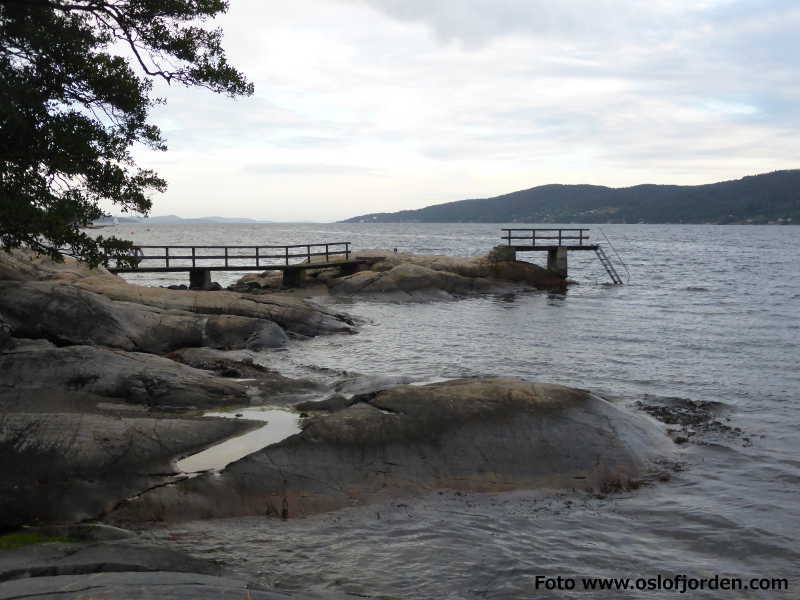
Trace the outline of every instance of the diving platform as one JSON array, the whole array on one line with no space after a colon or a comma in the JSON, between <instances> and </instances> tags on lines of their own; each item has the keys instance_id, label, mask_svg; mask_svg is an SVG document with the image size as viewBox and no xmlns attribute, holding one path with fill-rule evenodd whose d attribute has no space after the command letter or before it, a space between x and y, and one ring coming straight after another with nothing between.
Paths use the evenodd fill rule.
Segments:
<instances>
[{"instance_id":1,"label":"diving platform","mask_svg":"<svg viewBox=\"0 0 800 600\"><path fill-rule=\"evenodd\" d=\"M547 252L547 269L565 278L568 276L568 252L573 251L591 251L595 253L614 284L620 286L623 282L613 263L606 253L601 245L590 242L590 228L504 228L502 238L506 243L502 248L508 252L509 260L516 260L516 253L538 251Z\"/></svg>"}]
</instances>

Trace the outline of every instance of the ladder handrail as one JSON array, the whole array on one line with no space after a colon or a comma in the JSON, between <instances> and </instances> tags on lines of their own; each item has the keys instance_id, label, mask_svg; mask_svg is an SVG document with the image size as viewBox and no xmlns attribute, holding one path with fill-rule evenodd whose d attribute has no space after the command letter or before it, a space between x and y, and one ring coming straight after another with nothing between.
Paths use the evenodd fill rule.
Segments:
<instances>
[{"instance_id":1,"label":"ladder handrail","mask_svg":"<svg viewBox=\"0 0 800 600\"><path fill-rule=\"evenodd\" d=\"M598 228L608 244L625 270L627 275L626 280L627 285L630 281L631 276L630 271L627 265L602 229L603 228Z\"/></svg>"},{"instance_id":2,"label":"ladder handrail","mask_svg":"<svg viewBox=\"0 0 800 600\"><path fill-rule=\"evenodd\" d=\"M615 285L622 285L623 283L621 278L601 246L595 246L595 252L602 265Z\"/></svg>"}]
</instances>

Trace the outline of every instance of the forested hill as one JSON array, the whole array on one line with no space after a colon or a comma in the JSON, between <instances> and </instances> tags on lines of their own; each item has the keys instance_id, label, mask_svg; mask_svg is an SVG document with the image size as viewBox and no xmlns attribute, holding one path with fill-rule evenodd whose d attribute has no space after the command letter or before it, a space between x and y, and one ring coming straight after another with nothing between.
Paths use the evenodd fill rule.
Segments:
<instances>
[{"instance_id":1,"label":"forested hill","mask_svg":"<svg viewBox=\"0 0 800 600\"><path fill-rule=\"evenodd\" d=\"M737 180L694 186L656 185L648 184L625 188L615 188L587 185L545 185L490 198L463 200L392 213L377 213L354 217L342 222L463 222L534 223L751 223L787 222L800 224L800 170L786 170L746 177Z\"/></svg>"}]
</instances>

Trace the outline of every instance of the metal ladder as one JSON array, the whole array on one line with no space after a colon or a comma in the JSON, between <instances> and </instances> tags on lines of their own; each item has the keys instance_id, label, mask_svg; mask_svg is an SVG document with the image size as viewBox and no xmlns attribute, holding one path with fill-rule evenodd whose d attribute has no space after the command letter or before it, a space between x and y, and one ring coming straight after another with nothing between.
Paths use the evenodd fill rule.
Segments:
<instances>
[{"instance_id":1,"label":"metal ladder","mask_svg":"<svg viewBox=\"0 0 800 600\"><path fill-rule=\"evenodd\" d=\"M615 285L622 285L623 281L614 266L601 246L597 244L595 251L601 263Z\"/></svg>"}]
</instances>

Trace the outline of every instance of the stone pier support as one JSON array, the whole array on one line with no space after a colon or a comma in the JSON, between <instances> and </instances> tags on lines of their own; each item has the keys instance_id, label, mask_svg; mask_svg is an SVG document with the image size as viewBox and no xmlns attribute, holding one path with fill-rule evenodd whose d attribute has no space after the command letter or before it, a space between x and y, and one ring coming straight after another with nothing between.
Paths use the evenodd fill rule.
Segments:
<instances>
[{"instance_id":1,"label":"stone pier support","mask_svg":"<svg viewBox=\"0 0 800 600\"><path fill-rule=\"evenodd\" d=\"M209 269L199 268L194 268L189 271L190 281L190 289L203 290L208 289L211 284L211 273Z\"/></svg>"},{"instance_id":2,"label":"stone pier support","mask_svg":"<svg viewBox=\"0 0 800 600\"><path fill-rule=\"evenodd\" d=\"M547 269L565 278L567 277L568 273L568 259L567 261L568 251L566 247L556 247L548 250Z\"/></svg>"}]
</instances>

